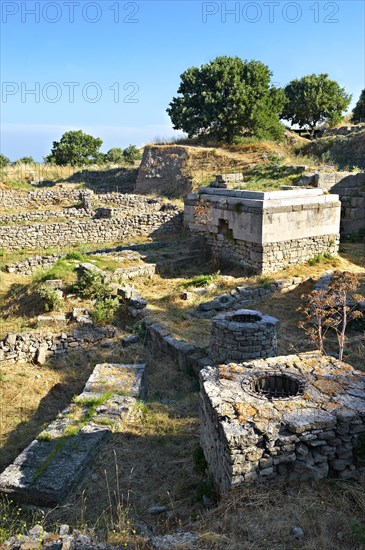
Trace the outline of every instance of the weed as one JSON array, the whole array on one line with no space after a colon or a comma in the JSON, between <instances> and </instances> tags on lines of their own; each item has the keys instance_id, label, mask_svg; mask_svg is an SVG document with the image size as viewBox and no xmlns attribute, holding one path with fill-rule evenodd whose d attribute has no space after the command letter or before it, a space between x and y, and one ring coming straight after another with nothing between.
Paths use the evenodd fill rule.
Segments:
<instances>
[{"instance_id":1,"label":"weed","mask_svg":"<svg viewBox=\"0 0 365 550\"><path fill-rule=\"evenodd\" d=\"M359 543L365 544L365 528L358 522L354 520L352 524L352 534L356 541L361 542Z\"/></svg>"},{"instance_id":2,"label":"weed","mask_svg":"<svg viewBox=\"0 0 365 550\"><path fill-rule=\"evenodd\" d=\"M26 533L27 529L27 524L20 516L22 510L20 506L14 504L14 502L5 495L0 495L0 545L7 539L16 534L18 537Z\"/></svg>"},{"instance_id":3,"label":"weed","mask_svg":"<svg viewBox=\"0 0 365 550\"><path fill-rule=\"evenodd\" d=\"M53 267L47 270L40 270L36 272L32 279L33 283L39 283L43 282L47 280L56 279L61 279L66 282L70 282L72 280L75 270L75 266L64 259L59 259L54 265Z\"/></svg>"},{"instance_id":4,"label":"weed","mask_svg":"<svg viewBox=\"0 0 365 550\"><path fill-rule=\"evenodd\" d=\"M112 397L113 393L111 392L106 392L101 395L95 395L88 397L82 396L82 395L75 398L74 398L73 402L77 405L88 408L97 409L95 408L103 404L109 399Z\"/></svg>"},{"instance_id":5,"label":"weed","mask_svg":"<svg viewBox=\"0 0 365 550\"><path fill-rule=\"evenodd\" d=\"M73 251L68 253L67 253L65 257L66 260L71 260L84 261L88 258L85 255L78 251Z\"/></svg>"},{"instance_id":6,"label":"weed","mask_svg":"<svg viewBox=\"0 0 365 550\"><path fill-rule=\"evenodd\" d=\"M142 320L138 322L133 324L134 325L129 325L126 327L132 334L137 335L143 338L145 336L146 332L146 327Z\"/></svg>"},{"instance_id":7,"label":"weed","mask_svg":"<svg viewBox=\"0 0 365 550\"><path fill-rule=\"evenodd\" d=\"M307 264L310 266L314 266L324 261L324 260L328 260L333 259L333 255L328 252L323 253L325 254L319 254L307 260Z\"/></svg>"}]
</instances>

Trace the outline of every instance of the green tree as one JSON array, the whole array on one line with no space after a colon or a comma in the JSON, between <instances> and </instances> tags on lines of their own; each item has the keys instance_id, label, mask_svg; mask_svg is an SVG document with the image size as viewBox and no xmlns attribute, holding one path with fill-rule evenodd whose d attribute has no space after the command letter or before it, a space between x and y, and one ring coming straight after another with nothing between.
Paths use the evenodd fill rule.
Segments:
<instances>
[{"instance_id":1,"label":"green tree","mask_svg":"<svg viewBox=\"0 0 365 550\"><path fill-rule=\"evenodd\" d=\"M0 168L3 168L9 165L10 163L10 159L4 155L0 153Z\"/></svg>"},{"instance_id":2,"label":"green tree","mask_svg":"<svg viewBox=\"0 0 365 550\"><path fill-rule=\"evenodd\" d=\"M365 89L363 89L361 93L360 97L352 113L352 122L356 122L365 121Z\"/></svg>"},{"instance_id":3,"label":"green tree","mask_svg":"<svg viewBox=\"0 0 365 550\"><path fill-rule=\"evenodd\" d=\"M133 164L136 161L141 159L142 157L141 151L134 145L129 145L128 147L124 149L123 154L123 158L125 162L129 164Z\"/></svg>"},{"instance_id":4,"label":"green tree","mask_svg":"<svg viewBox=\"0 0 365 550\"><path fill-rule=\"evenodd\" d=\"M80 166L104 162L104 155L99 150L103 142L100 138L96 138L88 134L84 134L82 130L72 131L64 133L59 142L53 142L53 147L50 154L45 159L46 163L50 163L60 165Z\"/></svg>"},{"instance_id":5,"label":"green tree","mask_svg":"<svg viewBox=\"0 0 365 550\"><path fill-rule=\"evenodd\" d=\"M119 164L123 163L124 159L123 154L123 149L121 148L111 148L107 153L104 159L108 162Z\"/></svg>"},{"instance_id":6,"label":"green tree","mask_svg":"<svg viewBox=\"0 0 365 550\"><path fill-rule=\"evenodd\" d=\"M35 164L35 163L34 159L30 156L29 157L25 156L27 157L22 157L13 163L16 164Z\"/></svg>"},{"instance_id":7,"label":"green tree","mask_svg":"<svg viewBox=\"0 0 365 550\"><path fill-rule=\"evenodd\" d=\"M190 67L181 76L181 81L178 90L179 97L174 97L167 110L175 129L182 130L187 133L189 137L200 136L209 136L221 141L232 143L235 137L244 134L249 136L266 137L277 139L283 136L283 127L279 120L279 114L284 107L285 97L284 92L270 84L272 74L268 67L259 61L244 61L238 57L221 56L200 67Z\"/></svg>"},{"instance_id":8,"label":"green tree","mask_svg":"<svg viewBox=\"0 0 365 550\"><path fill-rule=\"evenodd\" d=\"M301 127L309 126L312 136L318 123L323 122L335 123L341 119L343 113L347 108L351 100L351 95L347 94L344 88L341 88L336 81L329 79L328 74L312 74L290 82L284 89L287 101L282 113L282 118L291 121L292 124L297 124Z\"/></svg>"}]
</instances>

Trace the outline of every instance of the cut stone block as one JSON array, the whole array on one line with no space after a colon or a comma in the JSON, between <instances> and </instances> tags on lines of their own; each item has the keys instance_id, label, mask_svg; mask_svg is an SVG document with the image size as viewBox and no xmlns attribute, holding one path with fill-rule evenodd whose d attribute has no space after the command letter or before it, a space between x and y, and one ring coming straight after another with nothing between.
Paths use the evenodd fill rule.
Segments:
<instances>
[{"instance_id":1,"label":"cut stone block","mask_svg":"<svg viewBox=\"0 0 365 550\"><path fill-rule=\"evenodd\" d=\"M20 501L30 504L53 507L63 502L69 493L77 484L95 454L110 437L113 424L126 420L133 412L137 398L143 398L146 393L144 372L145 364L130 365L116 364L97 364L83 392L30 444L0 476L0 492L7 494Z\"/></svg>"}]
</instances>

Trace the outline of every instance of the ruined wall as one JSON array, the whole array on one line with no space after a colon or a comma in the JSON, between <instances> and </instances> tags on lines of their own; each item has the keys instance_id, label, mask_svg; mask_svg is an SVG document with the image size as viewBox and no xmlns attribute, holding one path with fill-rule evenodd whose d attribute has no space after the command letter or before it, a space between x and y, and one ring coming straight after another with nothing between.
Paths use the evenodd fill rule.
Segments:
<instances>
[{"instance_id":1,"label":"ruined wall","mask_svg":"<svg viewBox=\"0 0 365 550\"><path fill-rule=\"evenodd\" d=\"M85 329L76 329L69 333L55 334L42 331L31 333L9 333L4 339L0 340L0 361L22 362L30 362L35 361L43 365L47 359L55 355L60 355L80 348L85 349L105 338L110 338L115 336L115 330L108 328L90 326Z\"/></svg>"},{"instance_id":2,"label":"ruined wall","mask_svg":"<svg viewBox=\"0 0 365 550\"><path fill-rule=\"evenodd\" d=\"M133 194L124 194L116 192L101 193L97 193L87 189L64 188L60 188L56 190L37 190L29 192L23 191L16 191L0 190L0 213L2 209L23 209L21 208L35 209L48 206L58 206L61 204L71 204L80 203L81 208L86 206L92 209L100 206L111 205L123 208L145 210L154 208L159 209L164 203L156 199Z\"/></svg>"},{"instance_id":3,"label":"ruined wall","mask_svg":"<svg viewBox=\"0 0 365 550\"><path fill-rule=\"evenodd\" d=\"M191 231L204 235L207 244L221 261L250 267L257 272L262 273L279 270L293 264L300 264L319 254L327 253L336 254L338 250L339 239L340 203L337 195L325 195L322 190L277 191L268 193L202 188L199 194L190 194L185 202L184 219L185 226Z\"/></svg>"},{"instance_id":4,"label":"ruined wall","mask_svg":"<svg viewBox=\"0 0 365 550\"><path fill-rule=\"evenodd\" d=\"M157 231L162 233L175 231L181 227L181 215L175 211L168 212L154 212L150 214L136 215L119 219L101 219L84 221L74 220L63 223L0 226L0 247L10 251L24 248L31 249L37 249L58 246L66 246L78 243L97 243L123 240L127 238L148 235Z\"/></svg>"},{"instance_id":5,"label":"ruined wall","mask_svg":"<svg viewBox=\"0 0 365 550\"><path fill-rule=\"evenodd\" d=\"M320 188L329 192L338 194L341 202L341 235L346 235L357 232L360 230L365 230L365 173L337 172L323 172L318 174L317 186Z\"/></svg>"},{"instance_id":6,"label":"ruined wall","mask_svg":"<svg viewBox=\"0 0 365 550\"><path fill-rule=\"evenodd\" d=\"M144 149L142 161L139 170L137 178L136 189L136 193L149 194L156 193L160 195L175 197L185 196L192 190L192 183L191 178L183 174L183 167L188 155L188 149L180 146L149 146Z\"/></svg>"}]
</instances>

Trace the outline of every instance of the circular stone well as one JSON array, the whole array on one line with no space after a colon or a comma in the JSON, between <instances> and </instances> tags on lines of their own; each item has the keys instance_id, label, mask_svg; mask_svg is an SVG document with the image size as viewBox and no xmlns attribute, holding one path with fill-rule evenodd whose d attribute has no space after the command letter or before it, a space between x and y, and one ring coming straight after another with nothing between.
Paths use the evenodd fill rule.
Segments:
<instances>
[{"instance_id":1,"label":"circular stone well","mask_svg":"<svg viewBox=\"0 0 365 550\"><path fill-rule=\"evenodd\" d=\"M212 321L212 327L209 351L209 355L215 363L224 362L272 357L277 354L277 328L278 320L272 316L265 315L258 311L252 310L241 309L216 316Z\"/></svg>"},{"instance_id":2,"label":"circular stone well","mask_svg":"<svg viewBox=\"0 0 365 550\"><path fill-rule=\"evenodd\" d=\"M291 373L284 373L280 371L269 372L258 372L249 377L250 378L242 380L242 388L253 396L272 400L275 399L292 399L303 395L306 383L304 378Z\"/></svg>"}]
</instances>

